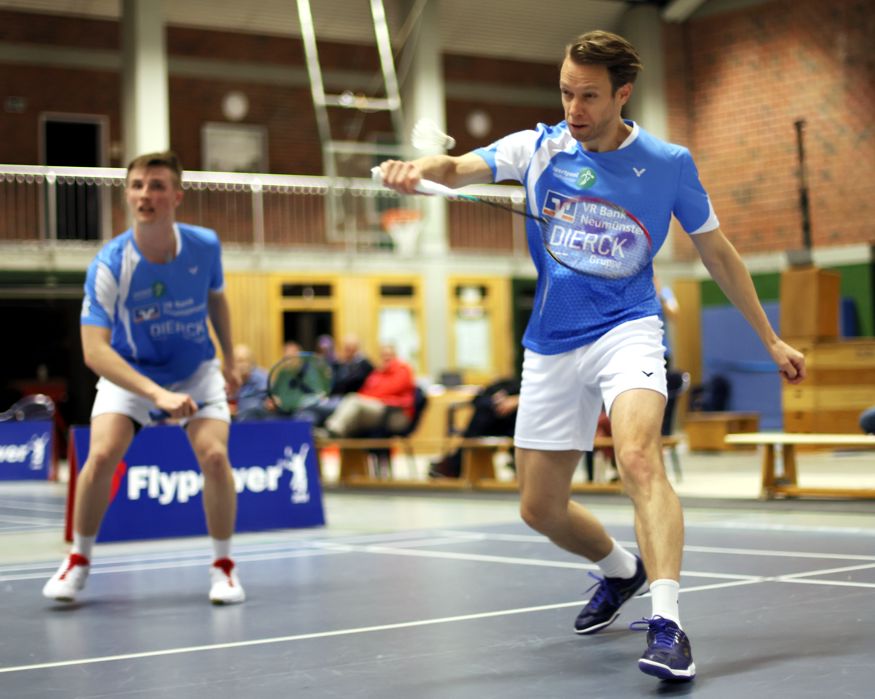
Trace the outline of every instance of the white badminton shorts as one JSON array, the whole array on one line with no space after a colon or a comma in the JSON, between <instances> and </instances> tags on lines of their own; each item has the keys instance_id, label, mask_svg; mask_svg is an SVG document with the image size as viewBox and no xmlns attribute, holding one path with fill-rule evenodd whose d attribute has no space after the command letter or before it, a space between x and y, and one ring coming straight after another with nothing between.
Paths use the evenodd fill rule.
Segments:
<instances>
[{"instance_id":1,"label":"white badminton shorts","mask_svg":"<svg viewBox=\"0 0 875 699\"><path fill-rule=\"evenodd\" d=\"M632 389L649 389L667 396L662 321L655 315L620 324L591 344L561 354L545 355L526 349L524 355L520 399L515 428L515 445L523 448L552 451L569 450L591 451L602 404L609 415L613 402L619 394Z\"/></svg>"},{"instance_id":2,"label":"white badminton shorts","mask_svg":"<svg viewBox=\"0 0 875 699\"><path fill-rule=\"evenodd\" d=\"M225 382L218 358L202 362L196 371L188 378L164 387L171 391L189 394L197 404L204 406L189 419L210 418L230 423L230 412L225 393ZM149 412L156 410L156 406L149 400L125 389L104 378L100 378L97 384L97 393L92 410L91 417L108 413L113 413L126 415L142 426L152 423Z\"/></svg>"}]
</instances>

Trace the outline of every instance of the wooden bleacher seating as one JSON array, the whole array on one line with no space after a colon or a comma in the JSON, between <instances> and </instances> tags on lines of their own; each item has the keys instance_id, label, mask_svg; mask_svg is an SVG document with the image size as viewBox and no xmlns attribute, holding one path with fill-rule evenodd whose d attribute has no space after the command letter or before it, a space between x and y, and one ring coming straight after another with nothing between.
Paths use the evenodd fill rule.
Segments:
<instances>
[{"instance_id":1,"label":"wooden bleacher seating","mask_svg":"<svg viewBox=\"0 0 875 699\"><path fill-rule=\"evenodd\" d=\"M434 440L412 439L408 437L393 437L384 439L362 438L317 438L315 444L318 452L328 448L337 448L340 460L339 483L349 487L376 488L465 490L469 489L490 490L517 490L516 481L500 480L495 477L494 458L497 452L513 450L513 441L511 437L447 438ZM435 454L446 453L457 448L462 448L462 471L459 478L419 479L380 478L372 475L369 454L376 449L403 451L410 456L417 454ZM602 492L617 493L622 491L621 483L574 483L573 492ZM681 439L676 436L663 436L662 441L663 446L670 449L676 449ZM609 448L613 446L611 437L597 437L594 446L598 448Z\"/></svg>"}]
</instances>

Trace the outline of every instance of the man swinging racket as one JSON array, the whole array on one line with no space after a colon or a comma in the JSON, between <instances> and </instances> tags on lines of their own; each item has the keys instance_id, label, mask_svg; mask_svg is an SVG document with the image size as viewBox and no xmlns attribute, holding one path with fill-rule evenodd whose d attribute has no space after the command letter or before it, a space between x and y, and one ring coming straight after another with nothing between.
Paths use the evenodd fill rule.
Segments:
<instances>
[{"instance_id":1,"label":"man swinging racket","mask_svg":"<svg viewBox=\"0 0 875 699\"><path fill-rule=\"evenodd\" d=\"M593 595L574 623L577 634L594 634L614 622L621 606L649 581L653 614L638 625L647 629L647 647L637 663L643 672L667 680L691 680L696 672L689 640L681 625L678 600L684 529L681 505L666 475L661 452L660 432L667 392L662 328L651 260L665 240L673 214L687 232L711 275L752 326L785 379L794 384L805 378L804 356L775 335L759 302L748 270L722 231L688 149L661 141L621 115L641 66L637 51L622 36L593 30L567 46L558 81L565 121L505 136L491 145L457 157L434 155L407 162L385 161L380 170L384 184L403 194L414 194L426 179L451 187L508 180L522 182L527 193L527 236L538 277L534 306L523 341L525 349L515 441L522 519L562 548L594 561L602 571ZM587 509L570 499L571 480L583 451L591 451L597 421L603 402L611 420L620 476L634 507L639 557L621 547Z\"/></svg>"}]
</instances>

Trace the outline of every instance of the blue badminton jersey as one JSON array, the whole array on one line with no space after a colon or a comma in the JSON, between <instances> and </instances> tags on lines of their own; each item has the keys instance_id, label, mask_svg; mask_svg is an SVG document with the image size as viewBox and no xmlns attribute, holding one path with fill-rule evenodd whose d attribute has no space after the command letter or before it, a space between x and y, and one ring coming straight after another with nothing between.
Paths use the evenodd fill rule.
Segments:
<instances>
[{"instance_id":1,"label":"blue badminton jersey","mask_svg":"<svg viewBox=\"0 0 875 699\"><path fill-rule=\"evenodd\" d=\"M638 218L649 232L654 257L667 236L672 213L690 235L713 230L720 226L688 149L661 141L630 121L626 121L633 131L619 149L605 152L589 152L571 136L564 121L554 126L539 124L535 129L511 134L476 152L492 169L494 181L515 180L525 187L528 212L539 216L549 196L589 196L612 201ZM630 277L609 279L577 273L557 263L544 248L538 221L527 221L528 246L538 274L534 307L523 339L524 346L542 354L558 354L591 343L621 323L659 313L659 305L653 284L652 259L642 270Z\"/></svg>"},{"instance_id":2,"label":"blue badminton jersey","mask_svg":"<svg viewBox=\"0 0 875 699\"><path fill-rule=\"evenodd\" d=\"M80 324L101 326L111 330L111 346L134 368L160 385L165 386L184 379L193 374L201 363L214 357L215 349L208 332L208 296L211 291L221 291L224 286L220 244L216 233L209 229L176 223L177 256L167 264L154 264L144 258L137 247L132 230L128 230L105 244L88 268Z\"/></svg>"}]
</instances>

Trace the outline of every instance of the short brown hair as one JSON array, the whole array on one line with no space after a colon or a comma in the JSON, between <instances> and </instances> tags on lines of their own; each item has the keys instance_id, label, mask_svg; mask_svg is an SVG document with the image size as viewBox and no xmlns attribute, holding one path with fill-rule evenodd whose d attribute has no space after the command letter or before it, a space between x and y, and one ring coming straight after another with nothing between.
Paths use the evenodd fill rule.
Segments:
<instances>
[{"instance_id":1,"label":"short brown hair","mask_svg":"<svg viewBox=\"0 0 875 699\"><path fill-rule=\"evenodd\" d=\"M604 65L608 70L613 91L628 83L634 83L638 73L643 67L637 50L624 37L602 30L594 30L578 36L574 41L566 46L565 56L580 65Z\"/></svg>"},{"instance_id":2,"label":"short brown hair","mask_svg":"<svg viewBox=\"0 0 875 699\"><path fill-rule=\"evenodd\" d=\"M127 168L126 181L131 171L136 168L161 167L165 167L171 170L175 177L177 187L181 185L183 171L181 163L175 152L169 151L165 151L143 154L133 159L129 164Z\"/></svg>"}]
</instances>

